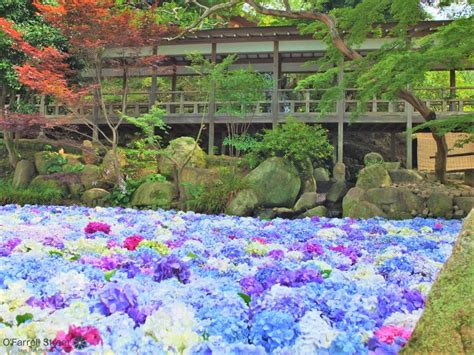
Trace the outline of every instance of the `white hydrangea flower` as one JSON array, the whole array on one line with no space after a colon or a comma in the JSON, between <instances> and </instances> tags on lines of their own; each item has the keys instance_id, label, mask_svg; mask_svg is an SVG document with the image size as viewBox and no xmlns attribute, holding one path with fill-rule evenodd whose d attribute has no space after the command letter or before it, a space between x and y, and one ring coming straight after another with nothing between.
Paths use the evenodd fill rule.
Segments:
<instances>
[{"instance_id":1,"label":"white hydrangea flower","mask_svg":"<svg viewBox=\"0 0 474 355\"><path fill-rule=\"evenodd\" d=\"M70 295L79 294L83 291L86 290L89 285L90 280L83 274L75 270L67 272L62 272L57 275L50 280L50 284L56 287L56 289L65 295Z\"/></svg>"},{"instance_id":2,"label":"white hydrangea flower","mask_svg":"<svg viewBox=\"0 0 474 355\"><path fill-rule=\"evenodd\" d=\"M332 341L338 336L338 331L330 326L330 325L326 320L321 317L321 312L317 310L313 310L306 313L300 321L300 328L301 334L298 338L294 346L297 354L311 354L318 353L319 350L330 348Z\"/></svg>"},{"instance_id":3,"label":"white hydrangea flower","mask_svg":"<svg viewBox=\"0 0 474 355\"><path fill-rule=\"evenodd\" d=\"M391 325L400 326L407 329L414 329L416 324L420 318L423 310L422 309L418 309L410 313L396 312L392 314L384 321L384 325Z\"/></svg>"},{"instance_id":4,"label":"white hydrangea flower","mask_svg":"<svg viewBox=\"0 0 474 355\"><path fill-rule=\"evenodd\" d=\"M193 312L184 304L180 302L176 302L162 307L147 318L146 322L142 327L143 331L148 335L152 336L155 340L162 344L165 349L170 352L187 353L192 346L200 341L200 336L193 330L197 325Z\"/></svg>"}]
</instances>

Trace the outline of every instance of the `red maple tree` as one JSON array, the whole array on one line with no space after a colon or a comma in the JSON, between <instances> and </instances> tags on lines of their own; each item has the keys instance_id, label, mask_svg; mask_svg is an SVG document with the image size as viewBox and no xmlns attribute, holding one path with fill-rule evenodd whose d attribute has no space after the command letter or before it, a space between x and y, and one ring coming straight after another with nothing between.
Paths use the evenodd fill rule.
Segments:
<instances>
[{"instance_id":1,"label":"red maple tree","mask_svg":"<svg viewBox=\"0 0 474 355\"><path fill-rule=\"evenodd\" d=\"M68 40L70 46L69 53L83 60L89 68L94 68L94 80L80 86L71 84L68 79L71 75L71 67L65 62L69 55L51 47L36 48L27 43L19 32L15 30L13 23L0 17L0 29L10 37L13 43L12 47L26 54L29 59L25 64L15 67L22 84L42 95L50 96L67 107L74 118L82 120L85 124L100 133L113 153L115 170L119 186L125 188L118 161L118 129L122 121L113 116L106 108L102 87L102 70L104 66L118 66L123 69L122 112L126 112L128 89L128 71L131 66L142 66L155 62L162 58L155 55L142 55L139 49L144 46L156 46L163 38L176 32L176 28L157 24L156 17L157 11L153 8L146 11L129 8L118 8L112 0L58 0L56 5L45 4L38 0L34 0L33 3L41 15L53 26L59 29ZM89 116L83 115L79 109L85 98L94 92L95 104L99 105L103 117L112 134L108 135L101 130L96 122L92 121ZM106 52L114 48L129 48L126 54L113 57Z\"/></svg>"}]
</instances>

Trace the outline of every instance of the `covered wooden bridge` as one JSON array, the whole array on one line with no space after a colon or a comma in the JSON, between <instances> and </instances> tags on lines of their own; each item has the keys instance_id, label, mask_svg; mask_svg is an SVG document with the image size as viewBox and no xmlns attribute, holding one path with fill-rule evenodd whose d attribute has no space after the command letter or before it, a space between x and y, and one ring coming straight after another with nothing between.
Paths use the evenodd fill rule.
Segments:
<instances>
[{"instance_id":1,"label":"covered wooden bridge","mask_svg":"<svg viewBox=\"0 0 474 355\"><path fill-rule=\"evenodd\" d=\"M357 103L352 99L355 89L347 90L345 99L339 101L327 115L319 117L317 110L321 89L295 91L285 87L285 74L307 74L316 72L318 67L305 63L322 57L326 49L325 43L308 35L301 35L295 26L274 27L249 27L217 29L198 31L173 41L165 42L154 48L140 48L141 55L157 54L166 56L166 60L158 67L136 68L130 69L130 76L151 77L150 91L142 94L143 99L128 105L127 114L138 115L147 111L155 103L166 110L165 121L171 125L185 125L200 124L203 114L208 134L208 151L212 154L216 141L216 129L232 120L230 116L218 114L220 103L215 101L215 93L208 94L196 91L177 91L178 78L195 74L188 68L187 54L197 52L216 63L229 54L238 54L238 59L231 68L241 68L250 65L256 71L271 74L273 86L265 95L265 100L257 103L252 123L270 126L283 122L289 114L306 122L321 123L331 131L337 151L337 161L343 161L344 130L400 132L424 121L409 104L401 100L389 101L374 97L369 103L364 113L354 120L351 113ZM418 93L437 114L440 119L448 119L451 115L474 111L474 87L456 88L456 71L450 69L450 86L442 88L415 88ZM382 38L369 38L358 48L362 55L379 48L392 38L386 36ZM427 21L419 24L412 29L412 36L430 32L445 22L439 21ZM53 105L46 105L40 108L49 115L64 115L64 108ZM161 76L171 78L169 90L157 91L157 79ZM407 167L412 168L412 137L406 137ZM96 122L101 123L100 112L97 107L84 107L85 111L92 115ZM103 71L104 77L121 77L123 72L119 69L108 68ZM131 49L118 49L108 52L109 57L121 57L129 55ZM121 108L118 102L107 105L111 113ZM338 80L342 80L344 73L340 71ZM386 35L390 28L384 28ZM91 75L85 71L84 76Z\"/></svg>"}]
</instances>

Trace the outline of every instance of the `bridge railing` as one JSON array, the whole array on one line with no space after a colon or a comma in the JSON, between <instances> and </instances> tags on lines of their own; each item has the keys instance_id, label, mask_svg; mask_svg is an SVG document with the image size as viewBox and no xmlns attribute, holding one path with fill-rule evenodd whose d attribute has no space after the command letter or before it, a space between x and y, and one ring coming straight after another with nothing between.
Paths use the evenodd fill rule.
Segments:
<instances>
[{"instance_id":1,"label":"bridge railing","mask_svg":"<svg viewBox=\"0 0 474 355\"><path fill-rule=\"evenodd\" d=\"M418 88L414 91L426 104L432 110L439 113L468 112L474 112L474 87L457 87L455 88ZM208 101L205 93L198 91L168 91L156 93L156 104L165 111L167 116L194 115L202 115L208 112ZM324 90L318 89L296 90L290 89L280 89L278 93L278 105L280 114L311 114L320 112L319 107ZM246 106L240 105L236 102L230 102L216 101L216 115L227 116L229 112L242 111L255 115L267 115L272 114L272 95L271 91L262 92L262 99ZM375 97L366 103L366 107L361 111L368 114L401 114L406 112L406 102L402 100L387 100ZM127 106L126 114L136 116L148 112L151 104L148 98L148 93L130 93L131 101ZM356 89L347 89L343 102L344 112L352 112L357 109ZM67 108L58 104L50 103L43 108L46 115L59 116L67 114ZM109 114L113 115L122 108L120 103L112 95L106 96L106 106ZM93 113L92 99L89 104L85 104L81 109L81 113L88 115ZM329 114L337 112L337 105L335 104L327 110Z\"/></svg>"}]
</instances>

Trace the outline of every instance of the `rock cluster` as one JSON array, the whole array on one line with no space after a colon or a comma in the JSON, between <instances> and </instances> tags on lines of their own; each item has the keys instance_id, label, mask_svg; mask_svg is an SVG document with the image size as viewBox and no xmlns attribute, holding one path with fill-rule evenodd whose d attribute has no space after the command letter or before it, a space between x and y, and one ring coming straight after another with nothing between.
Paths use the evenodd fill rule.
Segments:
<instances>
[{"instance_id":1,"label":"rock cluster","mask_svg":"<svg viewBox=\"0 0 474 355\"><path fill-rule=\"evenodd\" d=\"M387 165L377 161L362 169L359 174L356 186L345 195L343 202L343 217L366 218L379 216L394 219L403 219L418 216L426 217L459 218L465 217L474 206L474 189L465 185L456 184L446 185L436 182L431 182L425 179L417 171L405 169L388 169Z\"/></svg>"}]
</instances>

